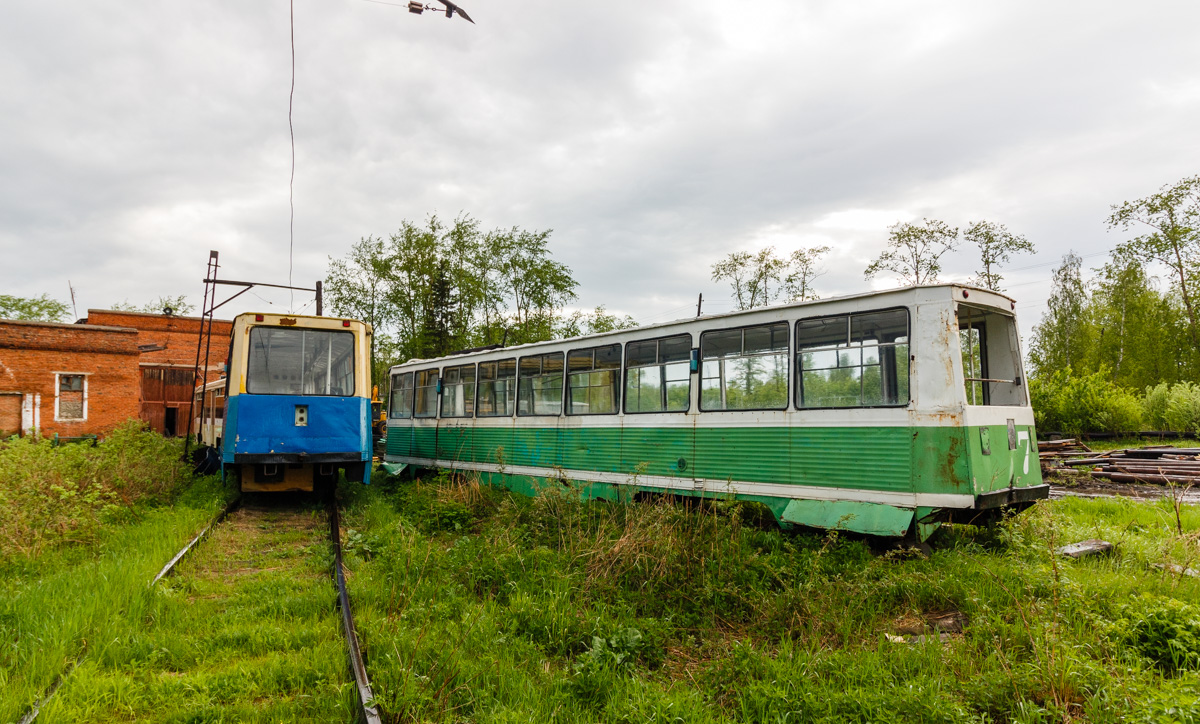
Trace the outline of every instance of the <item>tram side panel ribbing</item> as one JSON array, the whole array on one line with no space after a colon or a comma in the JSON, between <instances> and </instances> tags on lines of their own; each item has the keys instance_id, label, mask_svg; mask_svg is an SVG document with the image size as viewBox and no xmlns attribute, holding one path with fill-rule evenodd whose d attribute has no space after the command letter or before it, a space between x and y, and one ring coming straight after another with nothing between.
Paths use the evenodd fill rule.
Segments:
<instances>
[{"instance_id":1,"label":"tram side panel ribbing","mask_svg":"<svg viewBox=\"0 0 1200 724\"><path fill-rule=\"evenodd\" d=\"M1005 369L991 356L993 368L1013 379L1009 401L964 403L964 375L959 356L971 348L959 339L972 329L970 318L960 326L958 308L1007 317L1007 322L988 321L996 348L1006 352L1001 334L1012 322L1007 299L984 291L947 286L910 289L732 315L597 336L607 346L642 347L659 339L690 337L694 349L688 408L641 414L625 405L620 414L573 415L570 403L565 414L397 420L389 427L388 454L394 462L477 471L484 481L528 494L565 474L582 496L615 499L634 492L655 490L687 495L735 495L767 504L780 521L884 535L928 534L947 511L1020 504L1033 498L1011 495L1014 489L1041 485L1030 409L1021 385L1019 349L1012 343L1013 369ZM787 409L699 409L704 375L704 334L713 331L776 327L787 324ZM895 369L901 348L906 355L903 381L884 382L883 397L828 398L830 407L806 407L801 382L800 320L839 319L876 319L906 308L910 334L861 342L862 364L858 364L856 341L838 349L837 369L868 380L868 356ZM598 342L590 338L542 343L498 352L416 362L396 369L396 375L464 369L477 363L525 365L524 360L566 355L569 363ZM578 402L568 366L562 397L589 406L605 397ZM626 356L622 370L627 391L630 371L648 363ZM898 389L908 404L886 404L888 392ZM811 368L820 373L832 358L817 345L825 361ZM980 505L978 495L1000 492Z\"/></svg>"}]
</instances>

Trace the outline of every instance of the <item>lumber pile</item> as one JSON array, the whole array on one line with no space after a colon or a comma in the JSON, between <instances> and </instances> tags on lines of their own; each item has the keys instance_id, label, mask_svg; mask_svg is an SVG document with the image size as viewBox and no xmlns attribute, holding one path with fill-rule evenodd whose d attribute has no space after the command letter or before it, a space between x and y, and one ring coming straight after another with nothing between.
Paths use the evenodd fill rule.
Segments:
<instances>
[{"instance_id":1,"label":"lumber pile","mask_svg":"<svg viewBox=\"0 0 1200 724\"><path fill-rule=\"evenodd\" d=\"M1065 466L1065 461L1082 456L1091 456L1093 453L1091 449L1077 439L1071 438L1064 439L1038 441L1038 453L1043 475L1045 475L1055 468L1062 470Z\"/></svg>"},{"instance_id":2,"label":"lumber pile","mask_svg":"<svg viewBox=\"0 0 1200 724\"><path fill-rule=\"evenodd\" d=\"M1086 466L1091 468L1090 473L1093 477L1123 483L1148 483L1166 485L1191 485L1200 483L1200 448L1180 448L1165 446L1161 447L1134 448L1111 451L1097 455L1060 459L1059 464L1072 467Z\"/></svg>"}]
</instances>

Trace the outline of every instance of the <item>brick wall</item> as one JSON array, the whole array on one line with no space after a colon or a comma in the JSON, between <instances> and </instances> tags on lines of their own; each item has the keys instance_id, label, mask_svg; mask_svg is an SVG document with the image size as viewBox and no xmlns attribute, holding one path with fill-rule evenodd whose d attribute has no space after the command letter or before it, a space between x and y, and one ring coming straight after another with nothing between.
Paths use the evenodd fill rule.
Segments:
<instances>
[{"instance_id":1,"label":"brick wall","mask_svg":"<svg viewBox=\"0 0 1200 724\"><path fill-rule=\"evenodd\" d=\"M141 371L139 376L140 416L152 429L167 435L183 435L188 428L194 391L192 374L196 360L201 318L109 310L88 310L88 324L133 328L136 332ZM210 337L199 349L202 371L206 352L208 356L208 382L219 379L221 365L226 361L233 321L214 319Z\"/></svg>"},{"instance_id":2,"label":"brick wall","mask_svg":"<svg viewBox=\"0 0 1200 724\"><path fill-rule=\"evenodd\" d=\"M104 433L128 419L139 417L139 359L136 330L104 326L0 320L0 393L17 393L21 394L23 424L28 428L38 425L43 436L56 434L66 437ZM86 419L75 421L55 420L56 373L83 374L86 380Z\"/></svg>"},{"instance_id":3,"label":"brick wall","mask_svg":"<svg viewBox=\"0 0 1200 724\"><path fill-rule=\"evenodd\" d=\"M152 347L165 348L141 353L141 363L148 365L181 366L191 369L196 361L197 344L201 321L199 317L189 317L107 310L88 310L87 324L133 328L137 330L137 345L145 348ZM232 320L213 319L209 356L209 378L213 380L213 374L226 359L232 327ZM202 364L205 350L200 349Z\"/></svg>"}]
</instances>

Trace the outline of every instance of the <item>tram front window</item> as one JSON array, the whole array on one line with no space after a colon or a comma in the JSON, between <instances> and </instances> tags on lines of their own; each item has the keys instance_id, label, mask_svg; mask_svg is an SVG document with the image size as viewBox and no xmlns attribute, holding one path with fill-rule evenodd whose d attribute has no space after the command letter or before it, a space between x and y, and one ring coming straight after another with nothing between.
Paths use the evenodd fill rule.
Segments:
<instances>
[{"instance_id":1,"label":"tram front window","mask_svg":"<svg viewBox=\"0 0 1200 724\"><path fill-rule=\"evenodd\" d=\"M252 394L350 396L354 394L354 337L351 332L263 327L253 327L250 332L246 392Z\"/></svg>"},{"instance_id":2,"label":"tram front window","mask_svg":"<svg viewBox=\"0 0 1200 724\"><path fill-rule=\"evenodd\" d=\"M1017 406L1026 404L1021 369L1017 332L1014 318L997 312L960 304L957 311L965 397L968 405Z\"/></svg>"}]
</instances>

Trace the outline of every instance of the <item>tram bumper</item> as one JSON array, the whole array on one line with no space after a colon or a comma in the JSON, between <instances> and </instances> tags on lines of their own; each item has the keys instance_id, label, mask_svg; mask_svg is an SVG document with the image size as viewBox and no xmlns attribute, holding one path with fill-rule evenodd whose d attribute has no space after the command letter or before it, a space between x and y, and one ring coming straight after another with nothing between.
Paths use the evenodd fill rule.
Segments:
<instances>
[{"instance_id":1,"label":"tram bumper","mask_svg":"<svg viewBox=\"0 0 1200 724\"><path fill-rule=\"evenodd\" d=\"M1006 488L976 495L973 506L969 508L946 508L939 511L935 518L946 522L963 523L980 523L1000 518L1006 512L1019 512L1033 505L1036 501L1048 499L1050 487L1047 483L1023 487Z\"/></svg>"}]
</instances>

